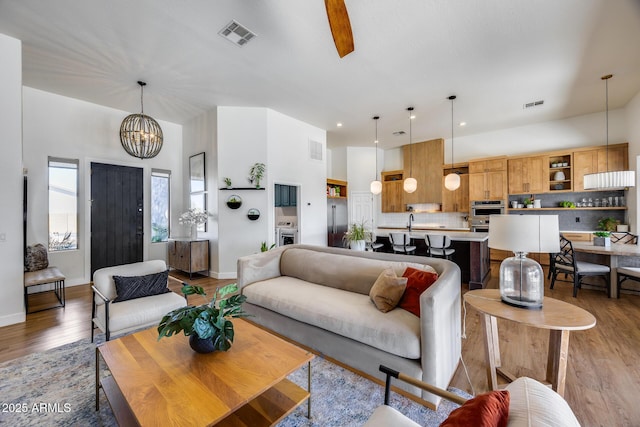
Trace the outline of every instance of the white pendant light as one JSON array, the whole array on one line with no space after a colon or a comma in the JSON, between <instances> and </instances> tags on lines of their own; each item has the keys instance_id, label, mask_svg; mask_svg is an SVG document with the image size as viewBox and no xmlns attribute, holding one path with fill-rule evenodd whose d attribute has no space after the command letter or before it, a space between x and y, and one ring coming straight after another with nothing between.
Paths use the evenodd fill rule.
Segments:
<instances>
[{"instance_id":1,"label":"white pendant light","mask_svg":"<svg viewBox=\"0 0 640 427\"><path fill-rule=\"evenodd\" d=\"M413 118L412 112L414 108L412 107L408 107L407 110L409 113L409 128L410 162L410 168L409 177L404 180L403 187L404 191L408 193L414 193L417 189L417 180L412 177L412 124L411 122Z\"/></svg>"},{"instance_id":2,"label":"white pendant light","mask_svg":"<svg viewBox=\"0 0 640 427\"><path fill-rule=\"evenodd\" d=\"M584 176L584 189L608 189L630 187L634 187L636 179L635 178L635 171L608 171L608 149L609 141L608 132L609 134L608 105L608 80L614 76L610 74L601 77L601 79L605 81L606 105L606 171L598 173L588 174Z\"/></svg>"},{"instance_id":3,"label":"white pendant light","mask_svg":"<svg viewBox=\"0 0 640 427\"><path fill-rule=\"evenodd\" d=\"M377 170L378 158L377 156L378 152L378 146L377 148L378 140L378 124L379 116L374 116L373 118L375 121L375 142L374 140L375 148L376 159L375 166L375 173L374 180L370 184L370 190L372 194L377 195L382 192L382 184L380 180L378 180L378 174Z\"/></svg>"},{"instance_id":4,"label":"white pendant light","mask_svg":"<svg viewBox=\"0 0 640 427\"><path fill-rule=\"evenodd\" d=\"M444 185L447 190L454 191L460 187L460 178L459 174L453 172L448 174L445 178ZM452 153L451 160L451 167L453 170L454 158L454 124L453 107L453 102L457 96L453 95L447 99L451 100L451 149Z\"/></svg>"}]
</instances>

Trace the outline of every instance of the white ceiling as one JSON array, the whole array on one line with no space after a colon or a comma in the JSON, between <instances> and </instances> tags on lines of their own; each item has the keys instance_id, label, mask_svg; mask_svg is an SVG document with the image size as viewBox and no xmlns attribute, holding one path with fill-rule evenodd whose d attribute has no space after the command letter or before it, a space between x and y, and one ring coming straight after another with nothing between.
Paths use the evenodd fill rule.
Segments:
<instances>
[{"instance_id":1,"label":"white ceiling","mask_svg":"<svg viewBox=\"0 0 640 427\"><path fill-rule=\"evenodd\" d=\"M334 49L323 0L0 0L0 32L23 40L23 82L27 86L131 112L140 111L138 79L145 80L145 112L157 119L182 123L218 105L267 107L327 130L329 147L372 145L374 130L373 115L380 115L379 138L384 149L408 143L408 137L393 137L394 130L409 130L406 107L415 106L414 141L451 136L451 106L447 96L456 94L455 122L467 121L466 128L456 126L455 137L602 111L606 92L600 76L613 73L609 86L610 109L623 107L640 89L640 0L346 0L355 40L355 51L341 60ZM218 31L234 18L258 36L241 49L218 35ZM523 104L543 98L544 106L524 111Z\"/></svg>"}]
</instances>

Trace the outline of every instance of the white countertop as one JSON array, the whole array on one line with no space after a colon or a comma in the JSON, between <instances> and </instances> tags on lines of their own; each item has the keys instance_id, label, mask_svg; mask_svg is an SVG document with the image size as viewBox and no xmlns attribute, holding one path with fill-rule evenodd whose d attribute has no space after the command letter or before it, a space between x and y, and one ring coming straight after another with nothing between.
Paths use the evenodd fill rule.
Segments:
<instances>
[{"instance_id":1,"label":"white countertop","mask_svg":"<svg viewBox=\"0 0 640 427\"><path fill-rule=\"evenodd\" d=\"M488 240L488 233L484 232L457 231L454 229L444 229L440 228L430 229L418 229L412 228L410 236L415 239L424 239L426 231L436 231L442 234L446 234L448 236L454 241L482 242ZM376 236L387 237L390 232L408 232L407 228L386 228L380 227L375 230Z\"/></svg>"}]
</instances>

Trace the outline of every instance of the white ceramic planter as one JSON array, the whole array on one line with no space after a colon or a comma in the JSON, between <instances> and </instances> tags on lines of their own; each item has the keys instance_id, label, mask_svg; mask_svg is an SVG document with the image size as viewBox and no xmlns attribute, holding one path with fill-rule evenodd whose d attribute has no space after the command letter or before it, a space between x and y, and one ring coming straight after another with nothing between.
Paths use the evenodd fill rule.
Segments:
<instances>
[{"instance_id":1,"label":"white ceramic planter","mask_svg":"<svg viewBox=\"0 0 640 427\"><path fill-rule=\"evenodd\" d=\"M350 249L360 251L365 251L366 245L366 244L365 240L358 240L356 241L351 241L350 244Z\"/></svg>"},{"instance_id":2,"label":"white ceramic planter","mask_svg":"<svg viewBox=\"0 0 640 427\"><path fill-rule=\"evenodd\" d=\"M611 244L610 237L599 237L595 236L593 241L594 246L598 246L607 247L611 246Z\"/></svg>"}]
</instances>

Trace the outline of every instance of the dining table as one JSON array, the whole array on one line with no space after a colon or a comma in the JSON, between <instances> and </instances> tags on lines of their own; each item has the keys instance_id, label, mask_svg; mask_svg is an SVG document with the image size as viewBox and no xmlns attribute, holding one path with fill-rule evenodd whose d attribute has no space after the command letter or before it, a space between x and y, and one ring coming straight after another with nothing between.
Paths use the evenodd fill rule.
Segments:
<instances>
[{"instance_id":1,"label":"dining table","mask_svg":"<svg viewBox=\"0 0 640 427\"><path fill-rule=\"evenodd\" d=\"M640 246L635 244L631 244L613 243L609 246L597 246L592 243L594 242L580 242L574 241L572 243L574 251L580 253L603 255L607 257L609 261L610 273L610 292L609 297L614 298L618 298L617 279L617 269L621 258L632 257L640 259Z\"/></svg>"}]
</instances>

